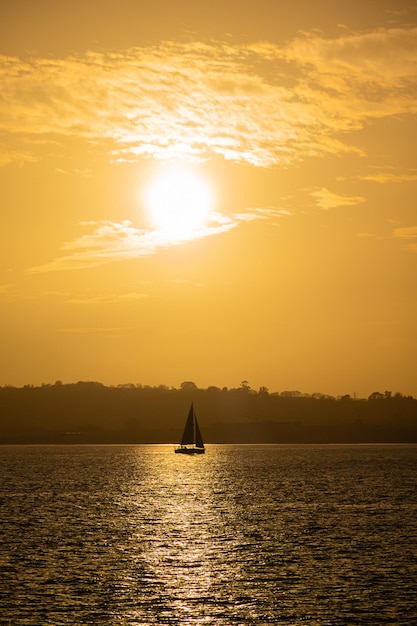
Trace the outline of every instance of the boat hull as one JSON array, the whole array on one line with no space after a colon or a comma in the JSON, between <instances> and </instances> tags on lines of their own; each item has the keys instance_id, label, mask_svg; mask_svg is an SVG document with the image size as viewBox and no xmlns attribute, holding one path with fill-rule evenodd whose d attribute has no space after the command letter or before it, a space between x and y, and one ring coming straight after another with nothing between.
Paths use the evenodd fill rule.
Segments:
<instances>
[{"instance_id":1,"label":"boat hull","mask_svg":"<svg viewBox=\"0 0 417 626\"><path fill-rule=\"evenodd\" d=\"M205 449L203 448L189 447L177 447L174 452L177 454L183 454L190 455L199 454L203 454L205 453Z\"/></svg>"}]
</instances>

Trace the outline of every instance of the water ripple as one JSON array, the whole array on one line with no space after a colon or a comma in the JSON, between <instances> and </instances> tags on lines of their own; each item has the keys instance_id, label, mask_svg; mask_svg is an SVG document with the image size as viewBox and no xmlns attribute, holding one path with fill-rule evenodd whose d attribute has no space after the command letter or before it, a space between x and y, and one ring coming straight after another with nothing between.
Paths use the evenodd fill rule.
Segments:
<instances>
[{"instance_id":1,"label":"water ripple","mask_svg":"<svg viewBox=\"0 0 417 626\"><path fill-rule=\"evenodd\" d=\"M417 624L417 446L209 446L204 458L177 458L170 446L13 446L0 448L0 493L2 517L0 528L0 569L3 581L0 593L0 624L19 626L84 624L115 625L262 625Z\"/></svg>"}]
</instances>

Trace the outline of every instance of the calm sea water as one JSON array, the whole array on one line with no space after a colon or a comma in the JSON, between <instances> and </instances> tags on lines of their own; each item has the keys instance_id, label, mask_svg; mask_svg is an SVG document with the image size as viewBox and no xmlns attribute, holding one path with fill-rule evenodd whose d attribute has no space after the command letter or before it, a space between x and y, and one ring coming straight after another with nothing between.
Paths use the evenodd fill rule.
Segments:
<instances>
[{"instance_id":1,"label":"calm sea water","mask_svg":"<svg viewBox=\"0 0 417 626\"><path fill-rule=\"evenodd\" d=\"M417 624L417 446L210 446L205 456L189 457L174 454L172 446L0 446L0 486L1 508L0 543L0 624L11 625L184 625L286 624L290 625Z\"/></svg>"}]
</instances>

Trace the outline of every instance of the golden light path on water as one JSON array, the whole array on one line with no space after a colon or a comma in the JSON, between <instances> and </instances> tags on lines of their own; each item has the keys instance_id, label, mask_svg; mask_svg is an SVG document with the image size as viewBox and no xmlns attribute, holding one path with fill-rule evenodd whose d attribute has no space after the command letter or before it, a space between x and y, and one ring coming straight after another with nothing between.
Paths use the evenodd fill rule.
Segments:
<instances>
[{"instance_id":1,"label":"golden light path on water","mask_svg":"<svg viewBox=\"0 0 417 626\"><path fill-rule=\"evenodd\" d=\"M153 527L143 557L149 569L150 580L158 581L161 596L155 605L161 604L158 618L163 623L171 623L173 613L181 624L212 623L214 612L220 620L222 612L229 612L228 606L230 598L225 589L232 579L237 586L242 578L239 561L234 550L239 539L235 523L230 524L230 507L233 491L228 494L219 474L213 471L213 462L218 463L222 457L213 449L203 457L185 457L168 453L167 448L162 446L159 455L159 462L153 465L154 472L152 477L148 476L149 494L157 494L158 508L157 518L149 517L141 522L136 534L139 544ZM242 593L240 603L246 619L256 619L250 595L246 597ZM140 510L155 511L155 502L152 497L145 504L141 494L137 505Z\"/></svg>"},{"instance_id":2,"label":"golden light path on water","mask_svg":"<svg viewBox=\"0 0 417 626\"><path fill-rule=\"evenodd\" d=\"M1 615L7 624L65 626L92 624L115 626L194 626L208 624L215 626L245 626L317 624L324 626L363 624L388 623L402 625L416 623L417 568L415 554L416 532L417 446L359 446L209 445L202 457L176 456L172 445L66 446L2 446L0 457L0 494L3 522L0 528Z\"/></svg>"}]
</instances>

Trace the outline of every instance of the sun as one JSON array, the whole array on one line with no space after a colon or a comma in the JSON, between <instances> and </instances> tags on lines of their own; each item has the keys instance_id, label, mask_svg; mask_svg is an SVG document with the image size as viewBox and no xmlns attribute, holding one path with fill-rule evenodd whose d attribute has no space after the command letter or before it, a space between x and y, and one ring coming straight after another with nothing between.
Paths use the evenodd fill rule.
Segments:
<instances>
[{"instance_id":1,"label":"sun","mask_svg":"<svg viewBox=\"0 0 417 626\"><path fill-rule=\"evenodd\" d=\"M212 190L207 180L194 170L183 167L172 167L155 175L149 182L145 190L144 197L145 205L149 214L152 225L158 230L160 234L169 240L184 239L192 239L195 234L204 227L213 206L213 195Z\"/></svg>"}]
</instances>

